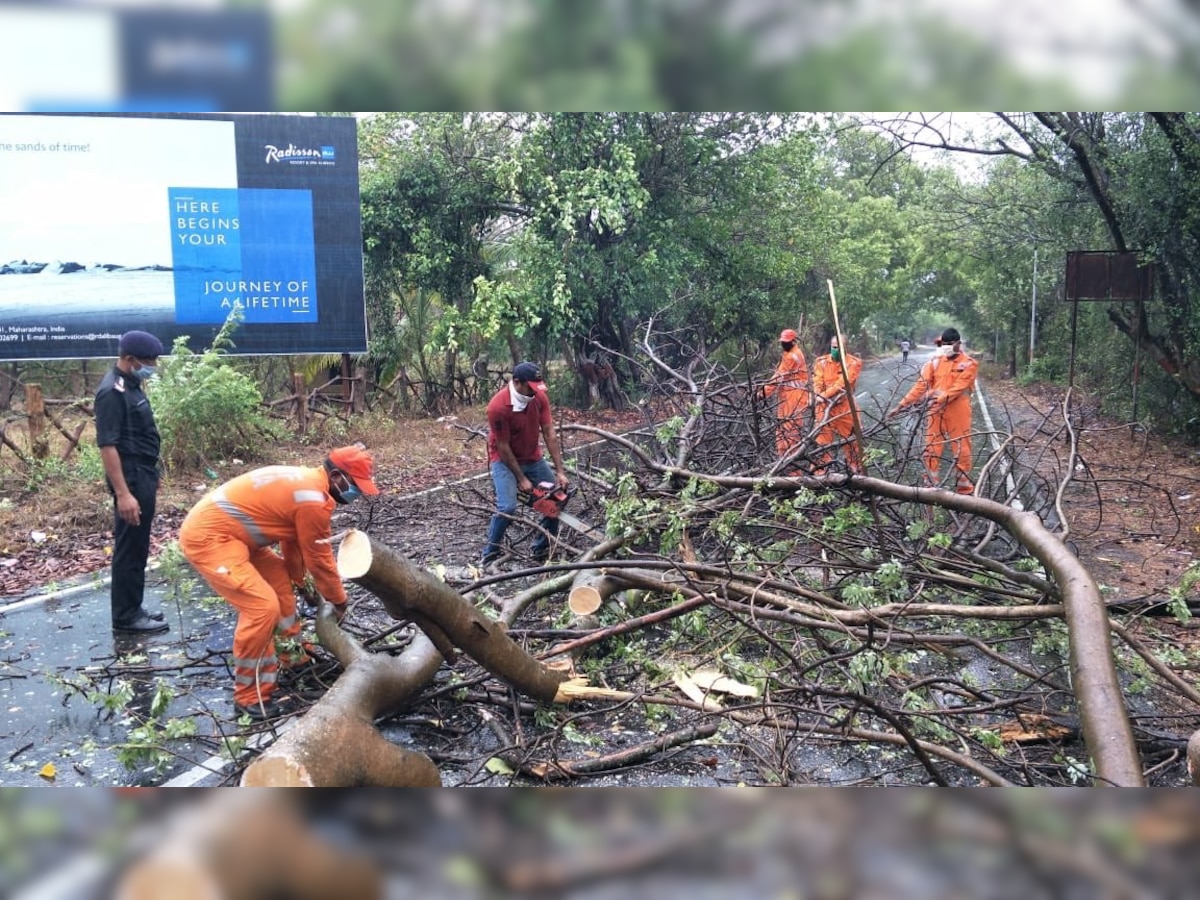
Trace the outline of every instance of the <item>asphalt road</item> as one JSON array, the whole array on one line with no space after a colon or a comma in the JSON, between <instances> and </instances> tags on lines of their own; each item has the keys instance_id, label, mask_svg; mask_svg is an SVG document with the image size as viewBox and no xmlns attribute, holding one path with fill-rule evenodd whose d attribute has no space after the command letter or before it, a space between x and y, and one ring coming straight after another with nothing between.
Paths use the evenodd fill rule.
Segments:
<instances>
[{"instance_id":1,"label":"asphalt road","mask_svg":"<svg viewBox=\"0 0 1200 900\"><path fill-rule=\"evenodd\" d=\"M0 786L102 786L148 784L220 785L228 767L217 751L223 736L241 733L233 718L230 674L212 661L231 646L235 614L225 603L175 599L169 586L152 573L147 586L147 609L162 608L172 629L168 633L144 638L116 637L111 630L107 579L99 577L65 589L46 592L0 607ZM132 694L128 708L147 711L160 684L185 691L172 699L164 716L198 716L204 739L171 746L179 752L162 770L144 766L130 771L118 758L120 745L129 738L123 713L106 708L105 694L116 696L125 684ZM912 384L922 363L931 356L932 348L912 352L904 364L898 355L865 365L855 394L868 431ZM977 463L983 462L984 447L978 448Z\"/></svg>"}]
</instances>

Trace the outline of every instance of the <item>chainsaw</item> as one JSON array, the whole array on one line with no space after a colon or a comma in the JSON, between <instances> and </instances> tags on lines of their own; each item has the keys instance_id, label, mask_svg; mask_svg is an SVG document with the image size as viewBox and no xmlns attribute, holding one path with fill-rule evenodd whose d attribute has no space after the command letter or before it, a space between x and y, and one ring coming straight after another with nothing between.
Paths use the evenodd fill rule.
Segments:
<instances>
[{"instance_id":1,"label":"chainsaw","mask_svg":"<svg viewBox=\"0 0 1200 900\"><path fill-rule=\"evenodd\" d=\"M541 482L533 486L531 492L523 492L519 495L523 501L544 517L558 520L576 531L593 538L599 539L602 535L598 534L596 529L574 516L565 512L564 508L574 493L574 489L562 488L551 482Z\"/></svg>"}]
</instances>

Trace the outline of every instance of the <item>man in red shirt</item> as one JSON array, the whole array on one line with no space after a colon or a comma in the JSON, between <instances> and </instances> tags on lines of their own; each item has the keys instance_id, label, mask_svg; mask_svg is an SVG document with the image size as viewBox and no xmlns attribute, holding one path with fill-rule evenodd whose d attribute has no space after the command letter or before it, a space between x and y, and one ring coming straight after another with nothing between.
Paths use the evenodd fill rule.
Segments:
<instances>
[{"instance_id":1,"label":"man in red shirt","mask_svg":"<svg viewBox=\"0 0 1200 900\"><path fill-rule=\"evenodd\" d=\"M564 488L569 484L562 461L560 445L553 425L547 392L538 366L531 362L522 362L515 367L510 382L493 396L487 407L489 431L488 445L490 470L496 493L496 510L491 519L481 561L486 566L500 557L503 537L517 509L519 492L528 493L536 483L549 482ZM531 549L534 561L543 562L550 556L550 540L558 535L558 519L543 517L541 524L542 531L534 541ZM543 458L538 435L543 438L553 460L554 469Z\"/></svg>"}]
</instances>

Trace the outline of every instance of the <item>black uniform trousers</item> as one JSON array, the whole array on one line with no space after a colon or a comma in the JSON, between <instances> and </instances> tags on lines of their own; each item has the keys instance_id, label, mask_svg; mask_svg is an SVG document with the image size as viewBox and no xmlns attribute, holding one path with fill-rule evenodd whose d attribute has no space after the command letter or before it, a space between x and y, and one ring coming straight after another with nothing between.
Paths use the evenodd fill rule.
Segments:
<instances>
[{"instance_id":1,"label":"black uniform trousers","mask_svg":"<svg viewBox=\"0 0 1200 900\"><path fill-rule=\"evenodd\" d=\"M137 500L141 508L140 524L135 526L124 521L117 512L114 497L114 537L112 561L111 608L113 627L120 627L131 624L143 614L143 597L146 567L151 543L151 528L156 509L156 501L159 479L156 461L149 457L129 458L121 456L123 474L130 491Z\"/></svg>"}]
</instances>

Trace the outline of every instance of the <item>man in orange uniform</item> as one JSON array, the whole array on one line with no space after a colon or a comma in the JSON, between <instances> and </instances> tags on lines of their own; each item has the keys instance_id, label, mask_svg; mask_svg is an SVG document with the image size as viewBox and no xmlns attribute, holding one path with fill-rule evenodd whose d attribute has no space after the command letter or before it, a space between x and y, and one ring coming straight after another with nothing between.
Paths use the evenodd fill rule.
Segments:
<instances>
[{"instance_id":1,"label":"man in orange uniform","mask_svg":"<svg viewBox=\"0 0 1200 900\"><path fill-rule=\"evenodd\" d=\"M938 351L921 369L917 381L897 406L888 412L888 418L893 418L906 408L925 402L928 419L926 442L923 458L929 482L936 484L943 448L949 444L956 476L955 490L962 494L971 494L975 490L969 475L972 466L971 423L972 414L970 393L976 382L978 362L963 352L960 333L952 327L946 329L937 341Z\"/></svg>"},{"instance_id":2,"label":"man in orange uniform","mask_svg":"<svg viewBox=\"0 0 1200 900\"><path fill-rule=\"evenodd\" d=\"M804 415L809 405L809 376L807 364L803 351L797 346L798 336L795 330L789 328L782 331L779 338L782 356L772 377L763 387L763 396L769 399L778 393L776 413L778 421L776 435L777 453L781 459L788 456L799 448L805 432Z\"/></svg>"},{"instance_id":3,"label":"man in orange uniform","mask_svg":"<svg viewBox=\"0 0 1200 900\"><path fill-rule=\"evenodd\" d=\"M310 572L319 594L332 604L340 621L348 598L337 571L330 542L332 513L337 504L347 504L363 494L377 495L371 455L360 444L334 449L319 467L273 466L257 469L234 478L208 493L188 512L178 535L183 555L215 591L239 611L233 640L235 712L257 719L274 718L286 711L274 697L280 662L274 643L277 634L285 640L297 638L301 631L294 590ZM308 660L302 651L282 661L297 666Z\"/></svg>"},{"instance_id":4,"label":"man in orange uniform","mask_svg":"<svg viewBox=\"0 0 1200 900\"><path fill-rule=\"evenodd\" d=\"M861 450L853 433L853 421L841 363L841 355L837 337L833 336L829 354L820 356L813 364L813 389L816 400L815 423L817 428L816 443L823 447L844 442L846 458L852 473L862 474ZM861 358L846 352L844 362L850 384L849 391L853 392L862 369ZM833 451L825 451L817 474L823 474L824 470L833 460Z\"/></svg>"}]
</instances>

